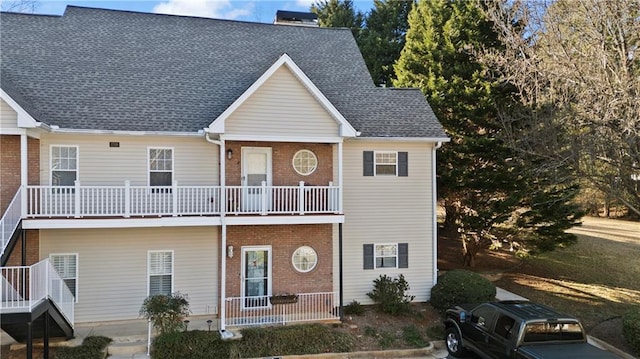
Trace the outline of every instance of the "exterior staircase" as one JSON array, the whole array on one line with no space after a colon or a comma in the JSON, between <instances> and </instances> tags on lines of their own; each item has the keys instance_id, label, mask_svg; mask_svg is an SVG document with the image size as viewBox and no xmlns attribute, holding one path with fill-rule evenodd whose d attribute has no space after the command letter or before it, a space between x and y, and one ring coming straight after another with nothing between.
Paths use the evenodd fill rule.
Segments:
<instances>
[{"instance_id":1,"label":"exterior staircase","mask_svg":"<svg viewBox=\"0 0 640 359\"><path fill-rule=\"evenodd\" d=\"M22 189L19 189L0 219L0 321L2 330L12 337L17 341L27 343L27 354L32 348L34 338L64 337L71 338L74 334L74 309L75 299L63 280L48 259L43 260L30 266L5 266L19 239L22 238Z\"/></svg>"}]
</instances>

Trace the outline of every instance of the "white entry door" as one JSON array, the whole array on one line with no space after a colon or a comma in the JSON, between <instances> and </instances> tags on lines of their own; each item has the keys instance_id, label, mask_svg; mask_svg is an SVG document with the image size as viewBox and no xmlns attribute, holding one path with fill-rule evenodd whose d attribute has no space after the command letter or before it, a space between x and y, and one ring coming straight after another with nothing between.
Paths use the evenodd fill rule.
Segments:
<instances>
[{"instance_id":1,"label":"white entry door","mask_svg":"<svg viewBox=\"0 0 640 359\"><path fill-rule=\"evenodd\" d=\"M261 187L263 180L267 186L271 186L272 181L271 176L271 169L272 165L271 158L272 153L271 148L259 147L242 147L242 185L244 186L243 195L243 211L254 212L261 212L266 205L267 209L270 205L270 189L264 193Z\"/></svg>"},{"instance_id":2,"label":"white entry door","mask_svg":"<svg viewBox=\"0 0 640 359\"><path fill-rule=\"evenodd\" d=\"M241 289L243 301L243 308L248 308L265 307L269 306L269 298L272 286L271 281L271 246L252 247L242 247L242 287Z\"/></svg>"}]
</instances>

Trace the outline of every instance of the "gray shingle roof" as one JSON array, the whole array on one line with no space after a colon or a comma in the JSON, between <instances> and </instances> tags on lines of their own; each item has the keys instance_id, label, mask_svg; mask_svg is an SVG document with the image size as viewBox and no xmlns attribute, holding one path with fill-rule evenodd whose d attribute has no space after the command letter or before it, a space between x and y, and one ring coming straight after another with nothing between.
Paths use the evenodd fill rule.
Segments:
<instances>
[{"instance_id":1,"label":"gray shingle roof","mask_svg":"<svg viewBox=\"0 0 640 359\"><path fill-rule=\"evenodd\" d=\"M312 28L85 8L69 6L63 16L35 15L4 13L0 14L1 87L38 121L63 128L135 131L163 131L194 132L206 127L231 104L283 54L287 53L353 126L366 137L446 137L420 91L381 89L374 86L350 31L346 29Z\"/></svg>"}]
</instances>

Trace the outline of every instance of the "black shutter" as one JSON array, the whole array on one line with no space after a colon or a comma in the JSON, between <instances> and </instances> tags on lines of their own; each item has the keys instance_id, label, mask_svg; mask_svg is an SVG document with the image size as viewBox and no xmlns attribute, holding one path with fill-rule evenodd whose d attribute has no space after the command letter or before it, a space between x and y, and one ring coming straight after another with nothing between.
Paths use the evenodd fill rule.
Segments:
<instances>
[{"instance_id":1,"label":"black shutter","mask_svg":"<svg viewBox=\"0 0 640 359\"><path fill-rule=\"evenodd\" d=\"M398 152L398 176L408 176L408 153L406 152Z\"/></svg>"},{"instance_id":2,"label":"black shutter","mask_svg":"<svg viewBox=\"0 0 640 359\"><path fill-rule=\"evenodd\" d=\"M374 174L374 152L372 151L364 151L363 154L363 176L373 176Z\"/></svg>"},{"instance_id":3,"label":"black shutter","mask_svg":"<svg viewBox=\"0 0 640 359\"><path fill-rule=\"evenodd\" d=\"M408 243L399 243L398 246L398 268L408 268Z\"/></svg>"},{"instance_id":4,"label":"black shutter","mask_svg":"<svg viewBox=\"0 0 640 359\"><path fill-rule=\"evenodd\" d=\"M370 269L374 269L374 245L372 244L364 244L363 247L363 269L367 270Z\"/></svg>"}]
</instances>

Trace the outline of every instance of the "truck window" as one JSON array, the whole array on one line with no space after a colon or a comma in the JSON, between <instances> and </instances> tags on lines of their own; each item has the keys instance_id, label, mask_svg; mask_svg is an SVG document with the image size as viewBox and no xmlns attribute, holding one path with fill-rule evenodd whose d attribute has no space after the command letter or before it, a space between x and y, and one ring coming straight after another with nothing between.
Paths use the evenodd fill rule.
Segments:
<instances>
[{"instance_id":1,"label":"truck window","mask_svg":"<svg viewBox=\"0 0 640 359\"><path fill-rule=\"evenodd\" d=\"M510 339L514 329L515 323L515 319L503 314L501 314L497 320L494 332L501 337L506 339Z\"/></svg>"},{"instance_id":2,"label":"truck window","mask_svg":"<svg viewBox=\"0 0 640 359\"><path fill-rule=\"evenodd\" d=\"M495 316L496 310L493 308L486 306L482 306L475 309L472 313L471 322L476 324L486 330L490 330L492 322Z\"/></svg>"},{"instance_id":3,"label":"truck window","mask_svg":"<svg viewBox=\"0 0 640 359\"><path fill-rule=\"evenodd\" d=\"M555 341L569 341L584 340L584 338L581 326L575 322L540 322L536 323L528 323L525 328L524 343Z\"/></svg>"}]
</instances>

